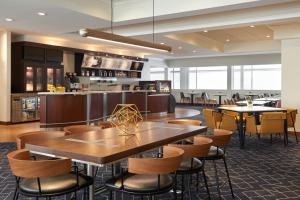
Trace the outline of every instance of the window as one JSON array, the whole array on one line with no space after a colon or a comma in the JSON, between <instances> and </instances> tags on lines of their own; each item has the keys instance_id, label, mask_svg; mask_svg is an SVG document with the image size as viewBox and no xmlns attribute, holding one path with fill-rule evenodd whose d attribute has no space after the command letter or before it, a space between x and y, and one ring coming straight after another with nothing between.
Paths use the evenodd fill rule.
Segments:
<instances>
[{"instance_id":1,"label":"window","mask_svg":"<svg viewBox=\"0 0 300 200\"><path fill-rule=\"evenodd\" d=\"M195 67L189 68L189 89L210 89L214 90L215 89L219 89L226 90L227 88L227 66L214 66L212 67Z\"/></svg>"},{"instance_id":2,"label":"window","mask_svg":"<svg viewBox=\"0 0 300 200\"><path fill-rule=\"evenodd\" d=\"M157 68L150 68L150 80L165 80L165 68L161 67Z\"/></svg>"},{"instance_id":3,"label":"window","mask_svg":"<svg viewBox=\"0 0 300 200\"><path fill-rule=\"evenodd\" d=\"M232 71L232 86L234 90L244 89L245 90L280 90L281 88L281 65L279 64L273 64L271 65L253 65L237 66L233 66Z\"/></svg>"},{"instance_id":4,"label":"window","mask_svg":"<svg viewBox=\"0 0 300 200\"><path fill-rule=\"evenodd\" d=\"M171 80L172 85L172 89L180 89L180 68L168 68L168 80Z\"/></svg>"}]
</instances>

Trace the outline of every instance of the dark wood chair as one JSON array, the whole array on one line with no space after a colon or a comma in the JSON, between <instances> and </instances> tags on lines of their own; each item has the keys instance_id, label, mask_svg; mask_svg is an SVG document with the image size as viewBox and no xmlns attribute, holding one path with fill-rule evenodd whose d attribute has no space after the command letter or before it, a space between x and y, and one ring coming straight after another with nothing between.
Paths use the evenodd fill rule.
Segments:
<instances>
[{"instance_id":1,"label":"dark wood chair","mask_svg":"<svg viewBox=\"0 0 300 200\"><path fill-rule=\"evenodd\" d=\"M190 97L186 97L183 92L180 92L180 103L191 103L191 98Z\"/></svg>"},{"instance_id":2,"label":"dark wood chair","mask_svg":"<svg viewBox=\"0 0 300 200\"><path fill-rule=\"evenodd\" d=\"M169 192L172 188L174 192L177 186L176 181L176 174L174 179L168 174L176 172L181 163L184 152L183 150L173 147L165 146L163 150L163 156L156 158L128 158L128 171L126 172L122 169L120 177L114 177L106 182L106 187L110 192L110 200L113 196L112 191L115 191L128 194L142 196L140 197L147 196L154 197L157 195ZM176 198L176 192L174 194Z\"/></svg>"},{"instance_id":3,"label":"dark wood chair","mask_svg":"<svg viewBox=\"0 0 300 200\"><path fill-rule=\"evenodd\" d=\"M36 197L37 199L40 197L51 199L51 197L59 196L71 193L75 193L75 200L76 198L76 191L87 187L93 184L93 178L80 174L76 166L74 166L74 171L72 171L71 163L70 159L42 160L31 160L31 156L29 151L25 149L21 149L12 152L7 155L10 167L13 174L16 178L16 186L14 195L13 199L16 200L21 195L28 197ZM86 192L84 192L85 199L86 197Z\"/></svg>"}]
</instances>

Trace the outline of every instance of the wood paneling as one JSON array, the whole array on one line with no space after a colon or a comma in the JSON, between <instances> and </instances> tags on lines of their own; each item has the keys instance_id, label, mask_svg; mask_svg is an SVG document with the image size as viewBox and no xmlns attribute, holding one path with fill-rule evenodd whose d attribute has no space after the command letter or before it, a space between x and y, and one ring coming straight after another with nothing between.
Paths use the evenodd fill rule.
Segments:
<instances>
[{"instance_id":1,"label":"wood paneling","mask_svg":"<svg viewBox=\"0 0 300 200\"><path fill-rule=\"evenodd\" d=\"M98 119L103 117L103 94L101 93L97 94L91 94L91 105L90 116L90 120Z\"/></svg>"},{"instance_id":2,"label":"wood paneling","mask_svg":"<svg viewBox=\"0 0 300 200\"><path fill-rule=\"evenodd\" d=\"M148 98L148 111L151 113L168 112L169 104L169 95L149 95Z\"/></svg>"},{"instance_id":3,"label":"wood paneling","mask_svg":"<svg viewBox=\"0 0 300 200\"><path fill-rule=\"evenodd\" d=\"M146 93L144 92L126 92L125 95L126 95L125 98L125 103L128 104L135 104L141 113L142 112L147 110L146 105Z\"/></svg>"},{"instance_id":4,"label":"wood paneling","mask_svg":"<svg viewBox=\"0 0 300 200\"><path fill-rule=\"evenodd\" d=\"M110 115L113 111L117 104L121 104L122 102L122 93L108 93L107 96L107 115Z\"/></svg>"}]
</instances>

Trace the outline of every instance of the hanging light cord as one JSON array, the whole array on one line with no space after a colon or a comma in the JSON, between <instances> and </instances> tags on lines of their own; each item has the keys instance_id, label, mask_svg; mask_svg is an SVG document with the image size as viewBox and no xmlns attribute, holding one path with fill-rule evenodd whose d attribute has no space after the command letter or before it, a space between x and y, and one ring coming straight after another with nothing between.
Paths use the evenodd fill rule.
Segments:
<instances>
[{"instance_id":1,"label":"hanging light cord","mask_svg":"<svg viewBox=\"0 0 300 200\"><path fill-rule=\"evenodd\" d=\"M155 42L155 38L154 34L155 28L155 15L154 11L155 7L155 0L153 0L153 10L152 25L153 25L152 29L153 31L152 35L153 45Z\"/></svg>"},{"instance_id":2,"label":"hanging light cord","mask_svg":"<svg viewBox=\"0 0 300 200\"><path fill-rule=\"evenodd\" d=\"M114 15L113 10L113 0L111 0L111 33L113 34L114 33L113 26L113 13Z\"/></svg>"}]
</instances>

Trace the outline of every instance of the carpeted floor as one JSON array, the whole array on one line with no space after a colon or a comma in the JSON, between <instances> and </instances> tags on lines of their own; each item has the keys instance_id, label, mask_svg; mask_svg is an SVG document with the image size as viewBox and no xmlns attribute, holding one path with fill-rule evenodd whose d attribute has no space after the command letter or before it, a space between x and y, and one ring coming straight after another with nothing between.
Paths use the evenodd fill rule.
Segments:
<instances>
[{"instance_id":1,"label":"carpeted floor","mask_svg":"<svg viewBox=\"0 0 300 200\"><path fill-rule=\"evenodd\" d=\"M272 200L279 199L300 199L300 146L293 141L286 147L284 147L282 138L275 138L274 144L270 145L269 138L264 138L259 141L255 136L251 137L247 136L246 141L246 148L242 150L238 147L238 137L234 136L230 144L227 149L227 159L234 191L236 199L240 199L245 200L249 199L253 200L264 199ZM10 151L16 148L14 143L0 143L1 158L0 179L0 199L12 199L15 181L9 169L7 160L5 155ZM97 184L101 184L102 180L108 178L110 173L109 167L100 169L97 179ZM194 186L192 188L192 199L205 199L206 197L204 188L197 193ZM208 175L210 183L214 182L214 175L212 163L207 162L206 167L206 171ZM232 199L227 184L221 187L222 199ZM227 183L222 161L218 162L219 175L222 182ZM211 186L212 199L218 199L215 187ZM173 199L170 194L158 196L158 199ZM107 193L96 197L98 200L107 199ZM127 195L124 199L131 199ZM193 118L201 118L201 116L197 116Z\"/></svg>"}]
</instances>

